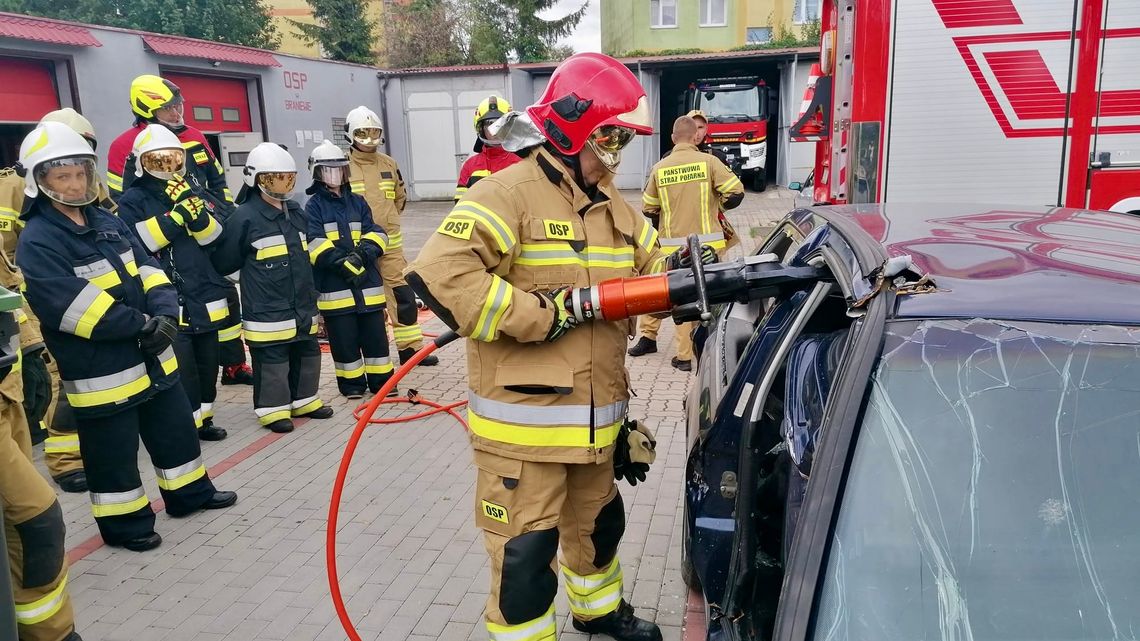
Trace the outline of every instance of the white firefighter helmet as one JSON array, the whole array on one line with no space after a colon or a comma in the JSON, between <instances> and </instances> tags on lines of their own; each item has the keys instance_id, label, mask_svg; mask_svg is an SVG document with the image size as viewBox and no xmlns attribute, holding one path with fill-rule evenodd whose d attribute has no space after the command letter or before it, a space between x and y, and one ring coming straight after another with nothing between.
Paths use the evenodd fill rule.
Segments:
<instances>
[{"instance_id":1,"label":"white firefighter helmet","mask_svg":"<svg viewBox=\"0 0 1140 641\"><path fill-rule=\"evenodd\" d=\"M343 167L348 165L348 161L347 157L342 149L330 141L325 139L321 144L314 148L309 157L308 162L308 166L311 171L321 166L328 167Z\"/></svg>"},{"instance_id":2,"label":"white firefighter helmet","mask_svg":"<svg viewBox=\"0 0 1140 641\"><path fill-rule=\"evenodd\" d=\"M277 200L285 200L289 198L296 184L296 163L291 154L277 143L263 142L258 145L248 154L243 173L243 178L246 188L242 190L248 198L248 191L255 187L260 188L266 195Z\"/></svg>"},{"instance_id":3,"label":"white firefighter helmet","mask_svg":"<svg viewBox=\"0 0 1140 641\"><path fill-rule=\"evenodd\" d=\"M162 180L172 180L177 175L183 175L185 168L185 150L177 135L161 124L150 124L137 135L133 143L132 152L136 160L135 175L140 178L146 173Z\"/></svg>"},{"instance_id":4,"label":"white firefighter helmet","mask_svg":"<svg viewBox=\"0 0 1140 641\"><path fill-rule=\"evenodd\" d=\"M41 118L40 122L58 122L66 125L88 140L94 150L96 140L94 128L89 120L74 109L70 107L66 107L58 110L52 111L46 114Z\"/></svg>"},{"instance_id":5,"label":"white firefighter helmet","mask_svg":"<svg viewBox=\"0 0 1140 641\"><path fill-rule=\"evenodd\" d=\"M364 106L359 106L347 113L345 126L348 139L351 143L365 147L376 147L382 140L383 129L380 119L375 112Z\"/></svg>"},{"instance_id":6,"label":"white firefighter helmet","mask_svg":"<svg viewBox=\"0 0 1140 641\"><path fill-rule=\"evenodd\" d=\"M19 167L25 179L25 195L29 198L35 198L41 193L62 204L79 207L95 201L98 196L98 183L96 175L96 155L86 140L72 128L61 122L42 122L25 137L19 149ZM69 184L65 184L52 174L51 169L81 167L84 172L66 171Z\"/></svg>"}]
</instances>

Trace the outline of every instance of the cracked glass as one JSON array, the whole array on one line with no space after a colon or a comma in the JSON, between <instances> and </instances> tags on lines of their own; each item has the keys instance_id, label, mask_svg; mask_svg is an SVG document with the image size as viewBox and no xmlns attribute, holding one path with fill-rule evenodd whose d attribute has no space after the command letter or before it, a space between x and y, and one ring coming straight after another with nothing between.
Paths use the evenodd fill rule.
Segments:
<instances>
[{"instance_id":1,"label":"cracked glass","mask_svg":"<svg viewBox=\"0 0 1140 641\"><path fill-rule=\"evenodd\" d=\"M1140 328L978 320L901 321L889 324L881 359L872 378L821 589L813 638L829 641L934 640L952 641L1111 640L1140 638Z\"/></svg>"}]
</instances>

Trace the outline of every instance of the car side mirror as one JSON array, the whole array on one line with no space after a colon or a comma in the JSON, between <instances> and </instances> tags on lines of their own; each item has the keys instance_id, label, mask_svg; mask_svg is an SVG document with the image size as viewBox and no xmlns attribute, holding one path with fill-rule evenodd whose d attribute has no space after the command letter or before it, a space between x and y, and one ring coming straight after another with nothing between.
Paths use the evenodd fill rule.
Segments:
<instances>
[{"instance_id":1,"label":"car side mirror","mask_svg":"<svg viewBox=\"0 0 1140 641\"><path fill-rule=\"evenodd\" d=\"M788 185L789 190L800 192L805 186L800 182L793 182Z\"/></svg>"}]
</instances>

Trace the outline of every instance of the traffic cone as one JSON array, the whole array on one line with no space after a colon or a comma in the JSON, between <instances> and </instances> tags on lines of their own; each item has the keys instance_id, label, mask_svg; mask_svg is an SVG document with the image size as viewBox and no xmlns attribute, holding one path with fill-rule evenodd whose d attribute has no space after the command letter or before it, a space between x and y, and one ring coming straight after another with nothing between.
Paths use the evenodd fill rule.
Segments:
<instances>
[{"instance_id":1,"label":"traffic cone","mask_svg":"<svg viewBox=\"0 0 1140 641\"><path fill-rule=\"evenodd\" d=\"M812 141L817 139L824 131L822 110L816 105L813 112L813 102L815 98L817 83L823 75L820 64L814 63L810 70L803 101L798 115L792 129L792 141Z\"/></svg>"}]
</instances>

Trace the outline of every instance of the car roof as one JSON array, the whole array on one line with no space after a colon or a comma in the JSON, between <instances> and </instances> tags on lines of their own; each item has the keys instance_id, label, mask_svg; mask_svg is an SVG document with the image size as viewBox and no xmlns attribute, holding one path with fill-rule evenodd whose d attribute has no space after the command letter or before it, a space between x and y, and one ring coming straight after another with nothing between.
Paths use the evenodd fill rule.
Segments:
<instances>
[{"instance_id":1,"label":"car roof","mask_svg":"<svg viewBox=\"0 0 1140 641\"><path fill-rule=\"evenodd\" d=\"M879 205L824 206L812 208L812 212L831 222L849 244L876 243L891 257L910 254L918 271L930 275L938 287L935 293L900 296L894 317L969 317L1140 325L1140 216L1078 209L973 205L892 203Z\"/></svg>"}]
</instances>

